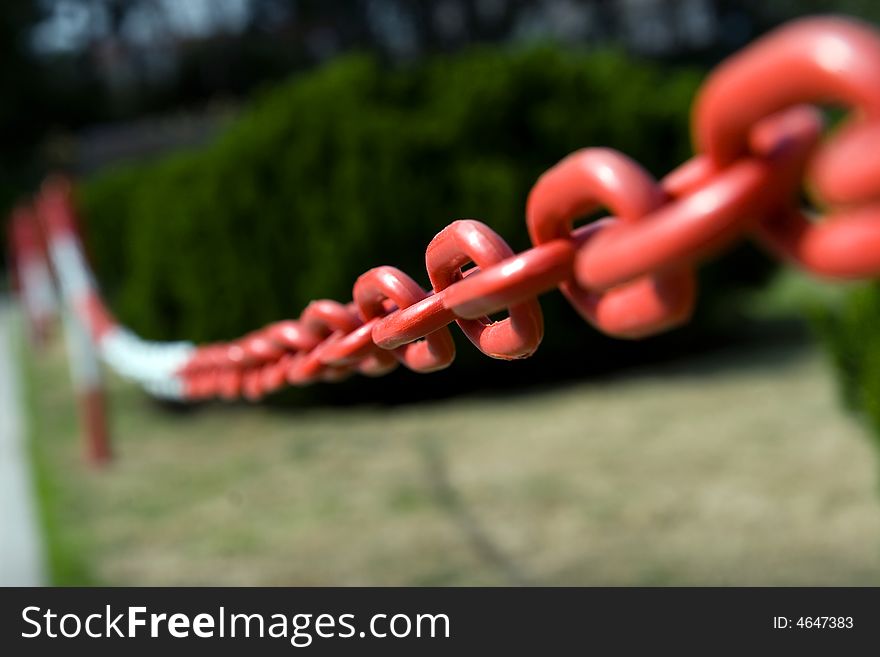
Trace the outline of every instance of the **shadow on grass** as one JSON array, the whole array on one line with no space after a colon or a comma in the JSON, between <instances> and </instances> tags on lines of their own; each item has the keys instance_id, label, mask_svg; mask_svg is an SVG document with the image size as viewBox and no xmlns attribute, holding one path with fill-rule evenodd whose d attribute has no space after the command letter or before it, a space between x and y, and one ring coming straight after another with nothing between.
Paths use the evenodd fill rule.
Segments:
<instances>
[{"instance_id":1,"label":"shadow on grass","mask_svg":"<svg viewBox=\"0 0 880 657\"><path fill-rule=\"evenodd\" d=\"M468 506L450 479L447 459L434 440L423 436L418 442L418 448L424 464L427 478L435 499L439 505L447 514L461 533L478 558L501 574L509 585L520 586L534 585L532 578L524 573L521 567L512 560L496 543Z\"/></svg>"}]
</instances>

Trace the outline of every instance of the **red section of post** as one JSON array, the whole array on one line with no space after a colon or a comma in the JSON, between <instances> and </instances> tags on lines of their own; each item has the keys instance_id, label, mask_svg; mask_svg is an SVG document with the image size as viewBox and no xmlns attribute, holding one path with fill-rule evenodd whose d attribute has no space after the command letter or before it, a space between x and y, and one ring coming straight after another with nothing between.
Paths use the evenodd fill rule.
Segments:
<instances>
[{"instance_id":1,"label":"red section of post","mask_svg":"<svg viewBox=\"0 0 880 657\"><path fill-rule=\"evenodd\" d=\"M102 387L94 387L78 391L78 401L82 433L84 439L86 460L93 465L102 466L110 461L112 454L109 434L105 395Z\"/></svg>"},{"instance_id":2,"label":"red section of post","mask_svg":"<svg viewBox=\"0 0 880 657\"><path fill-rule=\"evenodd\" d=\"M43 345L47 338L56 312L54 288L47 259L46 247L38 221L32 209L25 205L20 205L11 214L9 226L9 246L10 258L9 267L12 274L13 286L24 312L28 333L31 343L37 346Z\"/></svg>"}]
</instances>

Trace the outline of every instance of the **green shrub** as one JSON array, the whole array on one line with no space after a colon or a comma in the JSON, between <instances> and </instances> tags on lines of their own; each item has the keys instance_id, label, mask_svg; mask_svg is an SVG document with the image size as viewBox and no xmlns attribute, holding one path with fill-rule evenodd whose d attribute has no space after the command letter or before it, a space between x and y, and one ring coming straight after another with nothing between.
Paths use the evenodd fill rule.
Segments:
<instances>
[{"instance_id":1,"label":"green shrub","mask_svg":"<svg viewBox=\"0 0 880 657\"><path fill-rule=\"evenodd\" d=\"M880 446L880 333L877 329L880 324L880 283L871 283L858 286L846 294L839 303L814 309L812 316L819 335L831 358L838 376L839 389L845 406L862 417L871 428Z\"/></svg>"},{"instance_id":2,"label":"green shrub","mask_svg":"<svg viewBox=\"0 0 880 657\"><path fill-rule=\"evenodd\" d=\"M522 51L483 49L431 60L409 68L389 70L367 56L349 56L259 95L224 135L207 148L105 173L82 184L80 196L97 271L120 318L148 338L226 339L282 317L295 316L311 298L350 299L352 282L366 269L383 263L398 266L426 285L423 250L434 234L457 217L479 218L494 228L518 251L528 245L523 211L527 194L538 175L573 150L590 145L609 146L630 154L659 176L689 157L688 109L701 75L695 70L647 65L614 52L585 54L545 48ZM545 308L547 331L542 353L572 364L572 350L593 352L575 364L579 372L596 369L626 353L639 356L668 348L667 342L612 347L580 322L560 298L548 298ZM710 301L728 298L730 289L762 281L769 265L748 251L710 269L701 307L711 317L718 308ZM460 340L458 376L462 377L474 349Z\"/></svg>"}]
</instances>

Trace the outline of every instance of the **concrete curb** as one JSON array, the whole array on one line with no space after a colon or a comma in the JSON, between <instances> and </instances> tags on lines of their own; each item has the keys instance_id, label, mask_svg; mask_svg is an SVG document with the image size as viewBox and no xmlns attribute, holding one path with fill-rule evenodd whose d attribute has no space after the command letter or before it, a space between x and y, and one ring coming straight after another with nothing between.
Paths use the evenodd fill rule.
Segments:
<instances>
[{"instance_id":1,"label":"concrete curb","mask_svg":"<svg viewBox=\"0 0 880 657\"><path fill-rule=\"evenodd\" d=\"M45 555L40 533L28 450L18 358L16 352L18 341L17 311L8 300L0 298L0 586L40 586L47 582Z\"/></svg>"}]
</instances>

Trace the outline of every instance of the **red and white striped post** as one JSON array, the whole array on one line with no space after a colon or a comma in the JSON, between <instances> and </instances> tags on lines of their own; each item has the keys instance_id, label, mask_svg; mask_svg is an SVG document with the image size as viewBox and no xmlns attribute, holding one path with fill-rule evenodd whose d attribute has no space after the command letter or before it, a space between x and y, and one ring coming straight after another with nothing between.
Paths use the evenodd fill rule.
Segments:
<instances>
[{"instance_id":1,"label":"red and white striped post","mask_svg":"<svg viewBox=\"0 0 880 657\"><path fill-rule=\"evenodd\" d=\"M70 185L63 178L52 178L45 183L36 201L38 213L46 232L51 260L63 302L62 316L72 381L78 397L81 421L84 433L87 459L98 466L105 463L111 458L111 451L102 372L96 346L109 327L109 319L104 311L89 270L83 258L72 202Z\"/></svg>"},{"instance_id":2,"label":"red and white striped post","mask_svg":"<svg viewBox=\"0 0 880 657\"><path fill-rule=\"evenodd\" d=\"M8 245L13 287L20 301L26 319L29 337L32 343L38 346L45 342L57 312L56 297L50 269L47 260L46 246L42 238L42 232L32 208L21 204L13 211L9 224Z\"/></svg>"}]
</instances>

